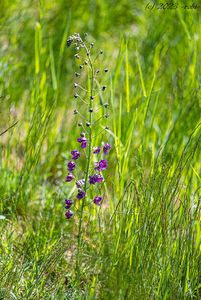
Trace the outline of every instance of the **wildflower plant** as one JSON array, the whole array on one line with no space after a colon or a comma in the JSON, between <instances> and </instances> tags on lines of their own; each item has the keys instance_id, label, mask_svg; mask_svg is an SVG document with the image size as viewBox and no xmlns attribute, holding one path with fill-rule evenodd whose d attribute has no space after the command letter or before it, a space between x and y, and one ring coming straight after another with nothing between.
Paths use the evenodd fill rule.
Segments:
<instances>
[{"instance_id":1,"label":"wildflower plant","mask_svg":"<svg viewBox=\"0 0 201 300\"><path fill-rule=\"evenodd\" d=\"M98 58L104 54L102 50L95 51L94 42L89 44L86 33L83 39L77 32L67 39L67 47L74 47L76 52L74 57L78 65L75 73L74 92L75 107L74 112L78 128L80 128L79 136L76 137L75 141L76 147L69 152L69 160L67 163L67 168L66 183L70 185L73 184L75 191L71 199L65 199L66 209L66 218L71 219L75 213L79 218L78 233L78 252L80 245L84 207L92 205L97 206L101 206L104 198L104 184L106 177L106 173L109 165L108 160L109 151L112 148L109 142L105 138L109 132L108 121L109 113L108 115L109 106L108 102L104 102L104 98L103 94L107 90L107 86L101 82L109 71L106 65L98 69L97 64ZM99 144L96 143L99 139Z\"/></svg>"}]
</instances>

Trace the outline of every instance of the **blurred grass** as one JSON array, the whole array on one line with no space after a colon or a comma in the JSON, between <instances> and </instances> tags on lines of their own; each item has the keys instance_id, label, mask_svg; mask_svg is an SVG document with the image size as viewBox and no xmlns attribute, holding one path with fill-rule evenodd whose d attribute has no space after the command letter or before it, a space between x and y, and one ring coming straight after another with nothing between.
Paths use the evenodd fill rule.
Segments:
<instances>
[{"instance_id":1,"label":"blurred grass","mask_svg":"<svg viewBox=\"0 0 201 300\"><path fill-rule=\"evenodd\" d=\"M145 11L146 1L57 1L4 1L0 5L1 24L0 29L0 133L17 121L17 125L0 137L1 172L0 233L0 299L195 299L200 297L199 267L200 257L200 117L200 54L201 48L199 11ZM109 138L114 147L110 161L111 166L107 183L108 203L99 211L95 207L93 213L86 212L85 219L86 226L83 249L82 282L76 282L74 274L75 264L76 217L71 223L64 219L63 199L71 190L62 187L66 169L64 157L73 146L78 133L72 114L74 108L73 91L73 71L75 67L72 52L65 47L67 36L74 32L87 33L95 39L95 46L104 50L104 64L110 68L110 92L111 116L110 120L111 134Z\"/></svg>"}]
</instances>

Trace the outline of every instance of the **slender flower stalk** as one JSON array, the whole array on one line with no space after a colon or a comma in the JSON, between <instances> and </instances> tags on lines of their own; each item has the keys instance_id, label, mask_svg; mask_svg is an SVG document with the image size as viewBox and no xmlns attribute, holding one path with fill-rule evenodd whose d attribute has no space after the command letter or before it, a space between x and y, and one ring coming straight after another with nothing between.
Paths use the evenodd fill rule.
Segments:
<instances>
[{"instance_id":1,"label":"slender flower stalk","mask_svg":"<svg viewBox=\"0 0 201 300\"><path fill-rule=\"evenodd\" d=\"M77 276L80 277L80 251L82 242L83 228L83 221L84 207L91 204L101 206L103 201L103 197L99 195L94 195L91 199L91 187L94 187L93 191L96 190L97 185L100 186L98 189L98 194L101 191L101 185L104 181L104 177L102 173L108 168L108 161L104 159L104 155L108 155L111 148L110 143L102 143L102 146L93 144L97 135L97 130L99 122L103 124L103 120L107 120L109 116L107 112L109 104L108 103L104 103L97 105L97 99L100 93L104 93L108 86L98 83L98 77L102 72L96 67L95 63L98 56L103 54L102 49L93 61L93 55L92 51L94 47L94 43L88 44L87 40L82 38L78 33L76 33L67 39L67 47L74 45L77 52L73 57L80 62L79 69L75 74L76 80L82 77L83 70L87 69L88 78L86 88L80 83L74 81L74 88L76 92L74 95L75 101L81 101L83 105L87 106L87 116L81 114L78 109L74 109L74 115L79 118L83 118L81 122L79 119L78 125L82 131L77 139L80 150L75 149L71 151L71 159L67 164L68 175L66 177L66 183L74 182L78 190L74 197L74 202L70 199L65 199L66 209L66 218L70 220L73 216L73 211L70 210L74 204L77 206L77 213L79 217L77 241L76 264ZM80 160L85 154L85 167L81 178L77 176L78 167ZM101 118L99 111L102 106L103 112ZM104 73L108 73L108 69L106 66L103 71ZM108 126L106 123L105 129L107 132ZM98 160L95 164L93 163L94 159ZM98 112L98 119L95 117Z\"/></svg>"}]
</instances>

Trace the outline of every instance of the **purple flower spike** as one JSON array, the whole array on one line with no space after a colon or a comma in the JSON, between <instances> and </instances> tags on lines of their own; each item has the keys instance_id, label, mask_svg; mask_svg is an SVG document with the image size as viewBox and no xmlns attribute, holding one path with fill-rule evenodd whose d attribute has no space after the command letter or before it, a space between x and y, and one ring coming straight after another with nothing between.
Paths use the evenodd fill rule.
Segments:
<instances>
[{"instance_id":1,"label":"purple flower spike","mask_svg":"<svg viewBox=\"0 0 201 300\"><path fill-rule=\"evenodd\" d=\"M84 191L80 190L79 190L77 195L77 199L83 199L85 197L86 193Z\"/></svg>"},{"instance_id":2,"label":"purple flower spike","mask_svg":"<svg viewBox=\"0 0 201 300\"><path fill-rule=\"evenodd\" d=\"M74 175L71 173L69 173L66 177L66 182L69 182L73 180L74 179Z\"/></svg>"},{"instance_id":3,"label":"purple flower spike","mask_svg":"<svg viewBox=\"0 0 201 300\"><path fill-rule=\"evenodd\" d=\"M89 183L92 184L99 183L103 181L103 179L102 175L98 174L93 174L95 175L89 176Z\"/></svg>"},{"instance_id":4,"label":"purple flower spike","mask_svg":"<svg viewBox=\"0 0 201 300\"><path fill-rule=\"evenodd\" d=\"M77 188L81 188L85 183L85 179L79 179L81 180L77 180L76 183Z\"/></svg>"},{"instance_id":5,"label":"purple flower spike","mask_svg":"<svg viewBox=\"0 0 201 300\"><path fill-rule=\"evenodd\" d=\"M81 137L77 139L77 142L81 143L81 148L86 148L87 146L87 141L86 137L82 137L81 135Z\"/></svg>"},{"instance_id":6,"label":"purple flower spike","mask_svg":"<svg viewBox=\"0 0 201 300\"><path fill-rule=\"evenodd\" d=\"M69 219L73 216L73 212L71 210L67 210L65 214L66 218Z\"/></svg>"},{"instance_id":7,"label":"purple flower spike","mask_svg":"<svg viewBox=\"0 0 201 300\"><path fill-rule=\"evenodd\" d=\"M96 165L95 169L99 171L106 170L108 166L108 164L107 160L101 160L100 162L96 162L95 165Z\"/></svg>"},{"instance_id":8,"label":"purple flower spike","mask_svg":"<svg viewBox=\"0 0 201 300\"><path fill-rule=\"evenodd\" d=\"M99 145L98 147L94 147L93 150L94 155L95 154L99 154L101 149L101 147Z\"/></svg>"},{"instance_id":9,"label":"purple flower spike","mask_svg":"<svg viewBox=\"0 0 201 300\"><path fill-rule=\"evenodd\" d=\"M69 171L73 171L76 166L76 164L72 161L71 160L68 164L68 169Z\"/></svg>"},{"instance_id":10,"label":"purple flower spike","mask_svg":"<svg viewBox=\"0 0 201 300\"><path fill-rule=\"evenodd\" d=\"M104 154L108 155L106 154L108 154L110 149L112 148L110 144L108 143L107 143L103 145L103 150Z\"/></svg>"},{"instance_id":11,"label":"purple flower spike","mask_svg":"<svg viewBox=\"0 0 201 300\"><path fill-rule=\"evenodd\" d=\"M77 160L80 156L80 152L77 150L72 150L71 153L72 154L72 158L73 160Z\"/></svg>"},{"instance_id":12,"label":"purple flower spike","mask_svg":"<svg viewBox=\"0 0 201 300\"><path fill-rule=\"evenodd\" d=\"M66 207L66 209L69 209L73 203L73 201L69 199L65 199Z\"/></svg>"},{"instance_id":13,"label":"purple flower spike","mask_svg":"<svg viewBox=\"0 0 201 300\"><path fill-rule=\"evenodd\" d=\"M93 201L94 203L95 204L99 206L101 206L102 197L98 196L96 196Z\"/></svg>"}]
</instances>

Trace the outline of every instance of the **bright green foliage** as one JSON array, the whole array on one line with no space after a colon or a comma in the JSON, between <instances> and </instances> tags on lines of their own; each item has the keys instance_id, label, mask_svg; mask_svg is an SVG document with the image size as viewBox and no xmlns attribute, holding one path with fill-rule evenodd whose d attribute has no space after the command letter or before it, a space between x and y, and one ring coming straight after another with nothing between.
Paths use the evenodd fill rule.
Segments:
<instances>
[{"instance_id":1,"label":"bright green foliage","mask_svg":"<svg viewBox=\"0 0 201 300\"><path fill-rule=\"evenodd\" d=\"M147 2L130 0L34 1L5 0L0 2L0 134L17 121L19 122L0 137L0 299L155 299L200 299L201 289L199 274L201 229L200 224L201 146L201 104L200 73L201 65L200 10L144 10ZM66 48L66 37L75 32L88 32L96 47L104 50L104 66L110 69L110 81L107 85L110 90L109 100L111 111L110 126L111 130L110 141L113 145L110 157L110 169L106 188L107 196L101 209L95 207L92 214L85 210L82 252L81 279L77 281L75 275L75 263L77 228L76 214L70 222L65 219L64 199L71 193L70 188L64 182L66 172L65 157L75 146L79 131L75 129L73 89L75 63L72 50Z\"/></svg>"}]
</instances>

